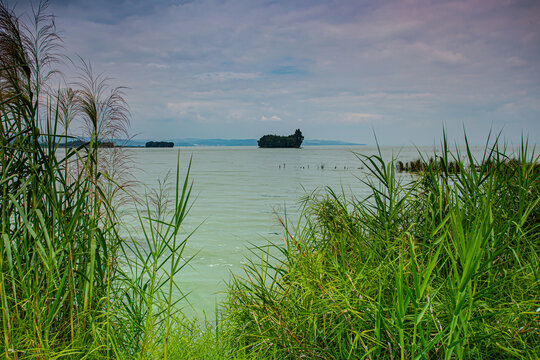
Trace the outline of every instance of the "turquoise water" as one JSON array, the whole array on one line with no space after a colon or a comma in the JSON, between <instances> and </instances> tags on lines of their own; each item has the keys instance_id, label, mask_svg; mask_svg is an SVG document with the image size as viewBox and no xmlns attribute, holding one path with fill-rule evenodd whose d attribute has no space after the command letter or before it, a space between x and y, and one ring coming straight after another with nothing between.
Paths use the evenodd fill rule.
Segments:
<instances>
[{"instance_id":1,"label":"turquoise water","mask_svg":"<svg viewBox=\"0 0 540 360\"><path fill-rule=\"evenodd\" d=\"M293 222L298 220L299 200L309 192L329 186L335 190L361 197L368 195L367 189L358 178L364 179L367 175L355 153L368 155L377 153L377 148L366 146L342 146L314 147L298 149L260 149L253 147L205 147L162 149L131 149L127 150L133 161L132 173L138 182L137 189L140 194L157 187L158 179L164 179L167 173L171 171L168 194L174 199L174 182L177 160L179 155L183 176L191 157L193 161L190 178L193 182L193 207L185 222L184 236L200 225L188 242L184 257L194 257L175 279L184 293L188 293L187 300L182 302L186 314L206 315L213 320L216 305L224 296L223 292L231 273L241 274L243 261L250 253L247 248L272 242L283 242L283 230L276 217L287 213L287 218ZM418 158L418 151L432 153L434 148L396 147L384 147L380 149L385 160L397 156L402 162Z\"/></svg>"}]
</instances>

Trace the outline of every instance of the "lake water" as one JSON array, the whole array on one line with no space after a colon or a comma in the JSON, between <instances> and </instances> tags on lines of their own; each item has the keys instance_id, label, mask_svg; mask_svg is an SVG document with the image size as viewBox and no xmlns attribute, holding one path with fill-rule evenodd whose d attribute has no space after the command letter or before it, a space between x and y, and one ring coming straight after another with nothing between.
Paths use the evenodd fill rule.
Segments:
<instances>
[{"instance_id":1,"label":"lake water","mask_svg":"<svg viewBox=\"0 0 540 360\"><path fill-rule=\"evenodd\" d=\"M187 314L207 315L210 320L214 317L216 305L224 296L224 291L231 273L241 273L243 261L250 253L247 248L272 242L283 242L283 230L277 219L277 215L283 216L286 209L288 218L294 222L298 219L299 200L308 192L328 186L336 190L362 197L368 194L366 186L358 179L368 176L355 153L369 155L377 153L377 148L368 146L331 146L325 147L312 146L299 149L261 149L254 147L200 147L157 149L126 149L133 159L133 174L138 182L138 192L157 187L158 181L171 171L170 186L174 184L177 160L179 155L183 175L192 156L191 178L193 182L193 207L185 222L185 235L200 225L188 242L184 257L194 257L175 279L183 291L188 293L187 302L182 303ZM395 157L403 161L415 160L420 152L433 154L433 147L381 147L382 157L388 160ZM174 199L174 185L169 189L170 198ZM479 153L481 149L476 147L475 152Z\"/></svg>"}]
</instances>

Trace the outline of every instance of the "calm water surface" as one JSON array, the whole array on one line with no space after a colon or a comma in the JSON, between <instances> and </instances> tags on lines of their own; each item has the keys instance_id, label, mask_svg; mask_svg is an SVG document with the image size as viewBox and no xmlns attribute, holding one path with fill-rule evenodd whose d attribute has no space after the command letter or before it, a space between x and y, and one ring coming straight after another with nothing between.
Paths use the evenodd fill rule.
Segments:
<instances>
[{"instance_id":1,"label":"calm water surface","mask_svg":"<svg viewBox=\"0 0 540 360\"><path fill-rule=\"evenodd\" d=\"M361 197L367 195L367 189L358 178L365 178L367 175L355 153L369 155L377 153L377 148L366 146L349 146L311 147L299 149L260 149L253 147L205 147L162 149L127 149L134 161L133 173L139 183L138 190L142 194L147 189L157 188L158 179L164 179L167 173L171 171L169 195L174 199L174 181L178 155L184 175L191 156L193 160L190 177L193 182L193 197L194 205L185 223L185 235L200 225L188 242L184 256L193 258L176 279L182 290L189 294L183 304L186 314L206 315L212 320L217 303L225 296L223 292L231 273L241 273L243 261L248 254L251 246L283 241L283 232L276 215L283 215L286 209L288 218L295 222L298 218L299 200L308 192L329 186L338 192L342 187L345 193ZM383 158L389 159L393 156L405 161L418 158L418 151L433 154L433 147L420 148L410 147L381 147Z\"/></svg>"}]
</instances>

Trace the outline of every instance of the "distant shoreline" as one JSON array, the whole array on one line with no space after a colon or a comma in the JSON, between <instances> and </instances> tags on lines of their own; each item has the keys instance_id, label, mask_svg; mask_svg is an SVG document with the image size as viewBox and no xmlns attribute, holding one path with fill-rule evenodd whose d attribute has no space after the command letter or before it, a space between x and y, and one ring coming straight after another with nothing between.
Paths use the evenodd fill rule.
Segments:
<instances>
[{"instance_id":1,"label":"distant shoreline","mask_svg":"<svg viewBox=\"0 0 540 360\"><path fill-rule=\"evenodd\" d=\"M254 145L195 145L177 145L175 144L173 148L184 147L202 148L203 147L243 147L248 148L250 147L255 148L259 148L258 146ZM323 146L366 146L369 144L358 144L309 144L300 148L308 147ZM143 145L116 145L115 148L135 148L162 149L165 147L147 147ZM260 148L262 149L285 149L283 148ZM167 147L169 148L164 149L171 149L171 147ZM292 149L298 149L297 147Z\"/></svg>"},{"instance_id":2,"label":"distant shoreline","mask_svg":"<svg viewBox=\"0 0 540 360\"><path fill-rule=\"evenodd\" d=\"M192 147L215 146L250 146L257 147L257 139L208 139L188 138L186 139L173 139L168 141L173 142L175 147ZM324 140L314 139L312 140L305 140L302 145L302 147L309 146L349 146L368 145L361 143L348 142L337 140ZM118 147L126 147L130 148L145 147L146 143L153 140L145 139L137 140L124 140L116 141L115 146Z\"/></svg>"},{"instance_id":3,"label":"distant shoreline","mask_svg":"<svg viewBox=\"0 0 540 360\"><path fill-rule=\"evenodd\" d=\"M112 148L112 147L125 148L146 148L148 143L173 143L173 147L217 147L221 146L232 147L258 147L257 139L218 139L220 138L210 139L187 138L185 139L173 139L168 141L144 139L127 140L123 139L110 140L108 139L103 140L103 147ZM338 140L327 140L314 139L310 140L306 140L302 143L302 147L317 146L365 146L368 144L342 141ZM82 138L75 140L70 140L67 144L64 142L59 142L59 147L77 147L82 145L89 140ZM161 148L158 146L151 146L147 148Z\"/></svg>"}]
</instances>

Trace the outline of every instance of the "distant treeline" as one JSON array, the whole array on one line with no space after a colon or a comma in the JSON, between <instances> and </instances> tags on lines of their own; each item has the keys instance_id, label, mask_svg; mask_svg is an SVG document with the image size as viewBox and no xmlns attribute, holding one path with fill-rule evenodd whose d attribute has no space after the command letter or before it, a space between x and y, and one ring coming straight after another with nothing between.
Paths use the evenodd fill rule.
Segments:
<instances>
[{"instance_id":1,"label":"distant treeline","mask_svg":"<svg viewBox=\"0 0 540 360\"><path fill-rule=\"evenodd\" d=\"M165 148L174 147L174 143L173 142L157 141L149 141L148 143L147 141L145 146L148 148Z\"/></svg>"},{"instance_id":2,"label":"distant treeline","mask_svg":"<svg viewBox=\"0 0 540 360\"><path fill-rule=\"evenodd\" d=\"M89 141L79 140L71 140L73 141L63 142L59 142L58 146L62 148L64 147L71 148L77 148L89 144ZM111 141L99 141L97 146L104 148L111 148L115 147L115 144Z\"/></svg>"},{"instance_id":3,"label":"distant treeline","mask_svg":"<svg viewBox=\"0 0 540 360\"><path fill-rule=\"evenodd\" d=\"M258 140L258 146L262 148L299 148L303 141L304 137L299 129L297 129L294 134L287 136L269 135L265 135Z\"/></svg>"}]
</instances>

